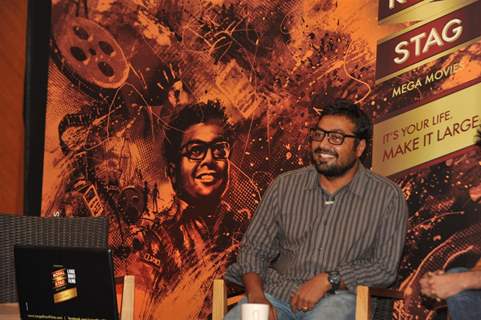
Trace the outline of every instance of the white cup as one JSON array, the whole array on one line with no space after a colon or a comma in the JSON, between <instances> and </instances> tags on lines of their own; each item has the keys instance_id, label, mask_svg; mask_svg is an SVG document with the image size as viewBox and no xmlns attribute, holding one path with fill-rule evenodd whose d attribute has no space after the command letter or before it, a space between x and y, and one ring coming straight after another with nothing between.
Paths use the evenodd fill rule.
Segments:
<instances>
[{"instance_id":1,"label":"white cup","mask_svg":"<svg viewBox=\"0 0 481 320\"><path fill-rule=\"evenodd\" d=\"M269 316L269 305L265 304L250 303L246 303L241 305L241 320L268 320Z\"/></svg>"}]
</instances>

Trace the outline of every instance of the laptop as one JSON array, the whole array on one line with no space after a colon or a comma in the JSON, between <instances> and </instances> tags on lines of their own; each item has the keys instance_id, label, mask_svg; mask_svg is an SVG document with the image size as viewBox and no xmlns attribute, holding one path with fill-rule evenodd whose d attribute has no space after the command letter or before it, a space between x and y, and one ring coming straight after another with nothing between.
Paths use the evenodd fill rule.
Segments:
<instances>
[{"instance_id":1,"label":"laptop","mask_svg":"<svg viewBox=\"0 0 481 320\"><path fill-rule=\"evenodd\" d=\"M95 319L118 320L118 314L112 258L110 249L89 248L75 248L15 245L14 249L16 280L20 313L21 319Z\"/></svg>"}]
</instances>

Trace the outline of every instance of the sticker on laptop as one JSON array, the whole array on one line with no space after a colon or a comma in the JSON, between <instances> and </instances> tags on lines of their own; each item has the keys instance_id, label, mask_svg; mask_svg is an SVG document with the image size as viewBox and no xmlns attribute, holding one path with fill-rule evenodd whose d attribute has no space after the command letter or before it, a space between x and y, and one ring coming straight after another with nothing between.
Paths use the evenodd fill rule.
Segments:
<instances>
[{"instance_id":1,"label":"sticker on laptop","mask_svg":"<svg viewBox=\"0 0 481 320\"><path fill-rule=\"evenodd\" d=\"M52 273L53 295L54 303L59 303L70 300L77 297L76 276L75 269L65 267L61 265L54 265Z\"/></svg>"}]
</instances>

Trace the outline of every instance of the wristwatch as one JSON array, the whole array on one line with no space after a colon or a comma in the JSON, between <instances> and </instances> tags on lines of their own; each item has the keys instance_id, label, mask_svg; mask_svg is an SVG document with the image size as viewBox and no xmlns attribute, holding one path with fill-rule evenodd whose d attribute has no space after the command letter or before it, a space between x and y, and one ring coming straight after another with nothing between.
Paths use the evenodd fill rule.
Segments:
<instances>
[{"instance_id":1,"label":"wristwatch","mask_svg":"<svg viewBox=\"0 0 481 320\"><path fill-rule=\"evenodd\" d=\"M333 293L340 288L341 278L339 272L335 271L331 271L329 272L328 273L328 280L331 286L330 292Z\"/></svg>"}]
</instances>

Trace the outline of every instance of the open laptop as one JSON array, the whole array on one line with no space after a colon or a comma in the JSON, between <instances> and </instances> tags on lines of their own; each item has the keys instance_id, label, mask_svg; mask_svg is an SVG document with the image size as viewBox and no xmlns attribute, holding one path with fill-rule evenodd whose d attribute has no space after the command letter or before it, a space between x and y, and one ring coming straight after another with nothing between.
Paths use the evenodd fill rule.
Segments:
<instances>
[{"instance_id":1,"label":"open laptop","mask_svg":"<svg viewBox=\"0 0 481 320\"><path fill-rule=\"evenodd\" d=\"M31 246L22 246L18 245L14 247L17 288L21 319L118 319L116 295L111 251L107 249L89 248L70 248Z\"/></svg>"}]
</instances>

